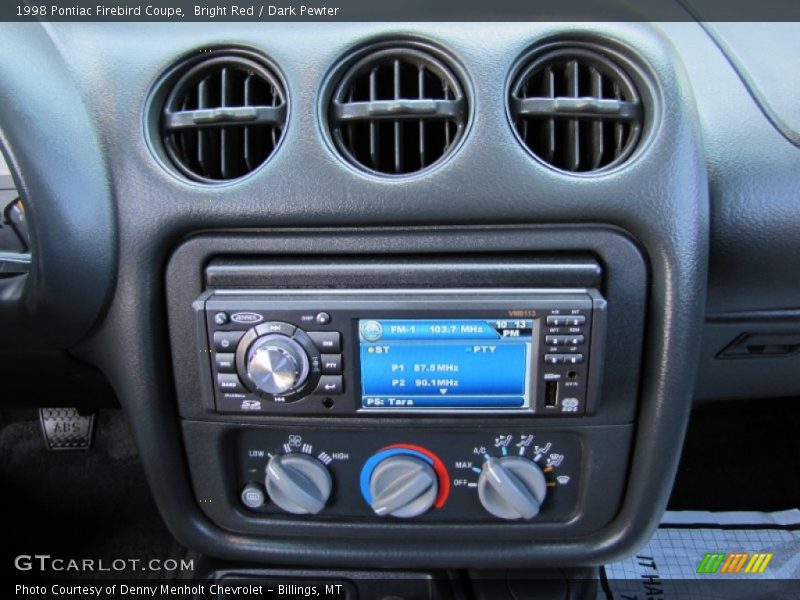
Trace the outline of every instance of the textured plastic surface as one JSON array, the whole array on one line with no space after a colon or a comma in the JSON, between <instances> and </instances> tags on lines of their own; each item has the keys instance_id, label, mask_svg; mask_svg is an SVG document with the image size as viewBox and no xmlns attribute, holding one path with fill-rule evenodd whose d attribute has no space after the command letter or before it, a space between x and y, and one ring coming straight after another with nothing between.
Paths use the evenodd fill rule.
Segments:
<instances>
[{"instance_id":1,"label":"textured plastic surface","mask_svg":"<svg viewBox=\"0 0 800 600\"><path fill-rule=\"evenodd\" d=\"M800 305L795 257L800 253L800 210L800 151L771 124L722 52L697 23L659 24L667 32L685 64L696 95L701 127L708 163L712 216L707 311L712 315L732 312L797 309ZM770 61L790 69L789 64L797 59L797 53L777 54L775 48L786 43L788 32L795 30L798 24L778 23L774 40L760 44L752 60L758 62ZM748 35L755 30L758 34L747 42L748 50L761 39L768 24L731 24L724 24L724 30L746 29ZM788 38L796 42L797 34L793 32ZM785 85L778 81L771 87Z\"/></svg>"},{"instance_id":2,"label":"textured plastic surface","mask_svg":"<svg viewBox=\"0 0 800 600\"><path fill-rule=\"evenodd\" d=\"M800 147L800 107L796 101L796 91L793 74L800 70L800 56L797 51L797 38L800 33L800 22L763 22L757 23L721 22L703 24L706 30L726 56L767 118L794 145Z\"/></svg>"},{"instance_id":3,"label":"textured plastic surface","mask_svg":"<svg viewBox=\"0 0 800 600\"><path fill-rule=\"evenodd\" d=\"M508 565L595 563L632 550L647 539L666 501L689 408L705 289L709 223L706 172L691 89L673 45L648 24L417 24L338 24L323 28L310 24L238 24L224 36L215 24L29 24L3 28L3 98L0 122L15 154L31 149L19 170L49 198L57 187L65 201L53 205L53 219L43 219L39 234L52 246L80 231L80 239L58 250L71 258L47 285L67 280L82 291L81 304L72 306L60 299L57 315L96 315L114 291L101 323L80 351L108 375L129 417L153 494L168 525L181 542L206 553L257 560L333 561L352 564L478 564L486 544L456 544L434 539L420 554L418 542L400 539L391 543L353 544L323 536L311 539L259 538L222 532L203 515L189 485L174 390L186 384L179 369L172 375L169 352L187 364L180 344L169 345L166 312L190 311L190 303L164 305L164 267L178 242L197 230L259 229L249 247L266 246L280 235L309 250L310 229L329 231L325 254L469 252L520 243L524 224L577 225L563 231L558 251L596 251L608 260L601 242L591 249L579 231L603 224L629 232L646 257L648 305L645 351L627 348L618 328L610 332L609 352L643 359L635 450L626 498L611 524L582 538L532 544L527 539L494 546L491 560ZM344 55L375 40L411 37L443 46L463 65L476 104L472 128L457 153L424 174L389 183L345 168L323 133L319 118L330 69ZM177 59L232 41L261 51L281 67L293 105L282 146L265 167L236 184L205 188L176 176L150 141L149 102L161 102L152 85ZM652 90L647 111L654 125L624 169L590 177L567 177L531 160L510 129L505 108L510 67L527 48L555 38L603 41L625 57L638 90ZM61 119L50 110L78 97L85 110L61 128L50 127ZM625 419L633 413L629 388L621 405L609 394L607 418ZM49 149L47 170L31 164L43 146ZM31 72L46 73L50 92L44 96ZM198 282L206 257L185 267ZM86 154L73 149L97 135ZM469 228L490 233L477 242ZM64 191L73 184L81 190L76 197ZM181 391L181 411L190 405ZM85 252L69 252L85 242ZM486 225L509 227L486 231ZM12 139L9 126L21 133Z\"/></svg>"},{"instance_id":4,"label":"textured plastic surface","mask_svg":"<svg viewBox=\"0 0 800 600\"><path fill-rule=\"evenodd\" d=\"M272 545L292 544L285 536L303 533L303 548L308 548L308 535L359 540L343 561L381 561L385 564L422 564L435 559L439 565L467 564L476 535L515 541L502 543L520 561L530 548L529 540L536 539L538 544L554 537L564 540L594 531L618 511L617 498L622 491L631 421L636 411L638 368L641 356L634 350L642 322L646 275L638 249L620 232L595 228L570 229L560 228L470 228L453 230L361 233L332 237L325 232L305 232L301 237L292 234L200 235L184 243L172 257L167 272L170 325L178 393L183 415L215 423L185 423L190 467L197 497L214 499L199 505L212 520L228 530L259 536L259 545L266 550L267 534ZM443 266L464 255L466 264L484 264L483 278L488 286L494 277L510 288L525 284L532 273L541 286L562 287L565 280L579 286L574 269L557 269L555 255L568 259L571 252L594 254L606 267L600 285L607 300L609 329L627 334L608 338L606 365L617 376L604 379L601 407L581 424L625 423L618 428L581 427L568 419L551 419L541 435L569 426L587 437L585 447L593 448L581 479L587 490L603 488L603 501L581 505L579 520L555 527L545 521L556 517L550 513L531 523L481 522L481 530L463 521L468 512L451 503L441 511L431 511L411 522L373 518L369 526L343 518L328 523L315 520L242 515L233 492L244 482L232 481L231 464L218 458L229 455L230 432L251 431L252 418L214 415L201 405L203 379L193 369L197 362L195 321L188 307L204 288L204 278L215 271L202 269L211 257L228 257L225 283L235 285L248 279L248 265L253 263L261 284L280 281L269 277L268 263L275 261L281 273L293 264L292 284L304 279L303 256L318 257L320 249L334 246L339 254L329 256L330 269L325 271L311 258L306 285L337 288L357 286L360 271L354 249L370 258L371 278L381 278L380 252L386 253L383 280L399 285L410 279L428 287L448 287L459 281L459 269L447 270ZM476 430L474 420L441 417L423 419L374 418L359 421L363 437L380 426L390 426L391 435L379 435L384 444L394 440L406 428L456 427L465 443ZM325 513L353 517L361 510L372 514L366 503L341 506L341 490L356 490L358 485L338 486L340 496ZM315 419L329 437L348 425L343 419ZM408 251L429 256L428 260L418 259L410 273L396 271ZM481 429L491 422L502 428L520 428L519 418L481 418ZM411 540L425 540L426 555L396 553ZM282 418L277 432L284 433L312 420ZM597 281L594 269L582 269L586 282ZM474 510L485 519L493 519L475 500ZM321 445L318 433L310 440L318 450ZM536 269L537 258L544 258L545 270ZM516 254L520 260L510 263L502 258ZM492 560L509 560L508 554L497 554ZM326 552L323 540L314 552ZM392 548L389 554L380 553L381 548ZM349 259L338 265L338 255ZM281 557L267 550L274 561ZM485 564L486 558L468 564ZM442 518L446 527L435 525ZM198 363L208 365L207 356Z\"/></svg>"},{"instance_id":5,"label":"textured plastic surface","mask_svg":"<svg viewBox=\"0 0 800 600\"><path fill-rule=\"evenodd\" d=\"M65 348L75 344L87 335L109 302L114 282L117 254L115 213L106 168L108 155L103 153L98 132L97 112L74 76L72 57L40 24L6 24L0 26L0 78L3 82L0 92L0 146L5 150L29 218L33 257L32 269L19 296L3 293L0 299L0 346L17 348L27 343L34 332L42 332L55 347ZM50 93L42 93L42 82Z\"/></svg>"},{"instance_id":6,"label":"textured plastic surface","mask_svg":"<svg viewBox=\"0 0 800 600\"><path fill-rule=\"evenodd\" d=\"M752 331L796 331L800 296L798 292L796 257L800 252L800 151L771 119L771 109L795 130L797 123L797 103L786 90L792 86L792 78L777 75L782 71L790 72L799 55L787 50L796 46L798 23L719 23L712 26L730 45L734 53L728 58L699 25L691 23L661 24L683 58L698 99L700 122L708 160L712 214L707 312L709 316L703 334L703 348L698 369L697 399L701 401L800 395L800 379L791 376L799 363L798 357L718 360L716 355L739 335Z\"/></svg>"},{"instance_id":7,"label":"textured plastic surface","mask_svg":"<svg viewBox=\"0 0 800 600\"><path fill-rule=\"evenodd\" d=\"M765 341L771 338L781 341L796 341L800 336L800 311L777 311L772 313L736 314L718 317L705 322L700 358L701 369L698 375L695 397L699 401L726 400L748 398L761 398L768 402L770 398L788 398L797 396L800 390L797 375L800 364L800 353L790 350L784 354L756 353L722 356L723 350L729 352L732 344L746 336Z\"/></svg>"}]
</instances>

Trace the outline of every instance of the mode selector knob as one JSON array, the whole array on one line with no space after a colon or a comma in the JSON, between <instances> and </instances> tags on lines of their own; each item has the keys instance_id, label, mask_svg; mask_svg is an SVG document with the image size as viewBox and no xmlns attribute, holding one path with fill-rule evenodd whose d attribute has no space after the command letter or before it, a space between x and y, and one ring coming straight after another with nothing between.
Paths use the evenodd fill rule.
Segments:
<instances>
[{"instance_id":1,"label":"mode selector knob","mask_svg":"<svg viewBox=\"0 0 800 600\"><path fill-rule=\"evenodd\" d=\"M258 390L276 396L289 392L303 385L308 377L309 371L309 358L303 347L295 340L285 335L279 334L269 334L256 339L249 348L246 359L246 374Z\"/></svg>"},{"instance_id":2,"label":"mode selector knob","mask_svg":"<svg viewBox=\"0 0 800 600\"><path fill-rule=\"evenodd\" d=\"M424 513L432 507L438 494L438 480L432 467L421 459L410 456L397 455L383 460L375 467L370 478L369 486L371 494L371 507L378 516L392 516L402 518L412 518Z\"/></svg>"},{"instance_id":3,"label":"mode selector knob","mask_svg":"<svg viewBox=\"0 0 800 600\"><path fill-rule=\"evenodd\" d=\"M332 479L328 470L321 462L310 456L303 454L274 455L267 464L265 486L270 499L280 508L290 513L297 514L318 514L325 506L330 496L332 488Z\"/></svg>"},{"instance_id":4,"label":"mode selector knob","mask_svg":"<svg viewBox=\"0 0 800 600\"><path fill-rule=\"evenodd\" d=\"M509 456L500 458L489 458L483 465L478 483L478 491L480 502L489 513L501 519L512 520L520 519L529 520L538 514L547 492L547 484L544 474L534 462L526 458Z\"/></svg>"}]
</instances>

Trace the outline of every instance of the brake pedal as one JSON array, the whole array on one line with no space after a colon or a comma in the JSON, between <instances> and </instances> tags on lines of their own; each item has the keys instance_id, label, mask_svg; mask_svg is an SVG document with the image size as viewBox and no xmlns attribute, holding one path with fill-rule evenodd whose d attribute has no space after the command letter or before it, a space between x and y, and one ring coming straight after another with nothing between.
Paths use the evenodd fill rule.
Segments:
<instances>
[{"instance_id":1,"label":"brake pedal","mask_svg":"<svg viewBox=\"0 0 800 600\"><path fill-rule=\"evenodd\" d=\"M75 408L44 408L39 410L41 430L49 450L87 450L91 448L93 442L94 426L96 411L80 411Z\"/></svg>"}]
</instances>

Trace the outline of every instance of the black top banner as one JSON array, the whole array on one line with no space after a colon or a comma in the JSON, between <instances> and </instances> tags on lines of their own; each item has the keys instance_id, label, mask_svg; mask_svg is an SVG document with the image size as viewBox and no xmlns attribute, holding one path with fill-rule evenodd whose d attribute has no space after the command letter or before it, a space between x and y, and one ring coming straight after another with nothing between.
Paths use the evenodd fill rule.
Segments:
<instances>
[{"instance_id":1,"label":"black top banner","mask_svg":"<svg viewBox=\"0 0 800 600\"><path fill-rule=\"evenodd\" d=\"M4 0L0 5L0 21L148 21L173 22L370 21L578 21L586 22L617 21L749 21L757 22L800 21L800 0L489 0L307 0L303 1L285 0L162 0L145 1L129 0L50 0L39 2L27 0Z\"/></svg>"}]
</instances>

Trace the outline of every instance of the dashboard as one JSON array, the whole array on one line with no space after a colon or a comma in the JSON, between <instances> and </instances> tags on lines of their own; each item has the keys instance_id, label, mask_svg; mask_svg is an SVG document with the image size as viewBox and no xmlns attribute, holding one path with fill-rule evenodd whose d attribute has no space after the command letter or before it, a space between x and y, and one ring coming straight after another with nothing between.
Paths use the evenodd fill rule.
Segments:
<instances>
[{"instance_id":1,"label":"dashboard","mask_svg":"<svg viewBox=\"0 0 800 600\"><path fill-rule=\"evenodd\" d=\"M2 248L3 265L26 260L27 268L0 279L1 349L19 355L54 348L102 373L127 416L158 508L176 539L198 552L227 559L312 566L403 568L574 566L599 564L634 552L656 527L667 503L692 403L798 394L800 306L795 280L800 194L800 108L774 74L774 55L795 62L796 23L749 29L742 23L537 23L181 23L21 23L0 25L0 141L14 182L0 171L0 194L22 198L30 242Z\"/></svg>"}]
</instances>

